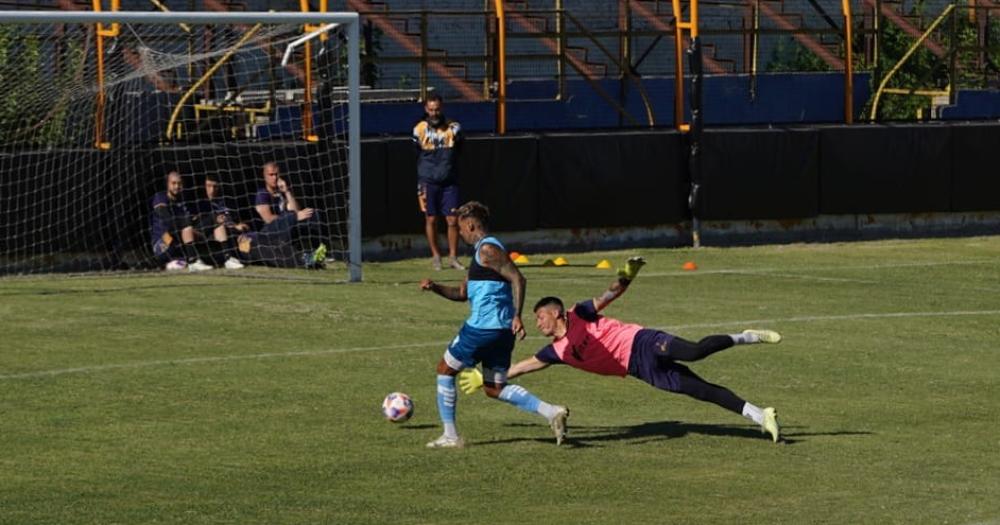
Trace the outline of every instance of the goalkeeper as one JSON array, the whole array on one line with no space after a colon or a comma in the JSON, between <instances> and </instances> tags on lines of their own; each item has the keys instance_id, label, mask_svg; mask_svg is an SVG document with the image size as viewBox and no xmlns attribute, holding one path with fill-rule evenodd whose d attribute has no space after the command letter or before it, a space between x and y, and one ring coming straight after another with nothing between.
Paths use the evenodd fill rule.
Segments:
<instances>
[{"instance_id":1,"label":"goalkeeper","mask_svg":"<svg viewBox=\"0 0 1000 525\"><path fill-rule=\"evenodd\" d=\"M780 342L781 336L776 332L768 330L748 330L732 335L710 335L695 343L671 334L633 324L629 324L598 314L609 304L625 292L644 264L643 258L630 258L625 268L619 270L617 279L600 297L580 302L568 311L558 297L546 297L538 301L534 308L537 326L544 335L552 338L552 343L544 347L533 356L517 363L509 369L508 379L538 371L554 364L566 364L590 372L603 375L633 376L659 389L682 394L718 405L753 421L777 443L780 436L775 408L760 408L742 399L727 388L707 382L679 362L696 361L735 345ZM471 393L479 387L481 377L476 369L466 369L460 376L459 385L464 392Z\"/></svg>"}]
</instances>

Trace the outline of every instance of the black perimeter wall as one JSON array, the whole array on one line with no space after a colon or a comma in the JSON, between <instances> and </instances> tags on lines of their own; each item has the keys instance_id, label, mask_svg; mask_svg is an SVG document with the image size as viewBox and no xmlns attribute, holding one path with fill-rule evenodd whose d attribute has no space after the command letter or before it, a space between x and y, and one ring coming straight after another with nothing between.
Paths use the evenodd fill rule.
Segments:
<instances>
[{"instance_id":1,"label":"black perimeter wall","mask_svg":"<svg viewBox=\"0 0 1000 525\"><path fill-rule=\"evenodd\" d=\"M702 187L696 208L702 220L802 220L822 215L1000 211L1000 124L914 124L768 128L706 129L702 141ZM460 166L463 199L477 199L491 206L495 230L522 231L544 228L579 228L675 224L690 219L687 202L689 183L687 137L673 131L543 134L467 139ZM422 233L422 219L415 202L415 152L407 138L365 140L363 147L364 227L365 237L396 233Z\"/></svg>"},{"instance_id":2,"label":"black perimeter wall","mask_svg":"<svg viewBox=\"0 0 1000 525\"><path fill-rule=\"evenodd\" d=\"M928 124L920 125L869 125L796 128L706 130L702 143L702 189L697 209L702 220L809 219L820 215L1000 211L1000 124ZM678 224L690 219L687 203L689 181L686 137L673 131L599 133L556 133L470 138L464 143L460 164L463 200L479 200L491 206L496 231L526 231L549 228L595 228ZM224 156L215 147L157 147L136 151L8 152L0 155L0 188L10 192L0 202L9 202L22 193L44 201L37 191L53 191L59 196L28 216L12 217L8 207L0 208L0 255L10 255L31 246L34 253L47 252L36 244L66 237L66 232L47 231L73 223L72 242L51 249L100 250L120 245L147 247L148 202L153 192L161 190L163 171L172 164L225 171L226 166L215 166L221 157L242 156L245 168L226 173L229 196L244 194L232 203L246 219L252 218L251 200L259 178L258 160L278 157L306 159L304 148L335 149L319 145L251 143L224 147ZM369 239L388 234L421 234L423 221L416 203L415 152L408 138L381 138L362 141L363 235ZM322 180L324 167L296 165L291 160L282 170L316 200L342 187ZM38 171L47 172L50 188L22 187L19 181L37 180ZM82 192L91 195L89 202L74 202ZM342 152L325 152L328 159L339 158Z\"/></svg>"}]
</instances>

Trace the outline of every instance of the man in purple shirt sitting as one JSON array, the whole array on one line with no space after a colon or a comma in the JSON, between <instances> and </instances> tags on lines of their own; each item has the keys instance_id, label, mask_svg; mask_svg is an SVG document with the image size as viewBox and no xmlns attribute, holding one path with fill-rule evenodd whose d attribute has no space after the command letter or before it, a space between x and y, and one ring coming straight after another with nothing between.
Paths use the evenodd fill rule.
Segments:
<instances>
[{"instance_id":1,"label":"man in purple shirt sitting","mask_svg":"<svg viewBox=\"0 0 1000 525\"><path fill-rule=\"evenodd\" d=\"M239 235L248 231L250 227L245 223L239 222L233 213L226 204L221 194L219 177L214 174L206 174L205 179L205 198L198 201L196 205L198 230L206 240L214 241L218 247L213 249L213 253L220 253L225 257L224 268L229 269L241 269L245 266L239 260L235 242Z\"/></svg>"},{"instance_id":2,"label":"man in purple shirt sitting","mask_svg":"<svg viewBox=\"0 0 1000 525\"><path fill-rule=\"evenodd\" d=\"M152 212L150 216L150 224L153 252L161 264L165 264L166 270L180 270L186 267L191 272L209 270L213 268L201 260L194 245L195 232L192 223L192 218L182 199L183 179L178 171L174 170L165 175L166 190L155 194L151 201Z\"/></svg>"},{"instance_id":3,"label":"man in purple shirt sitting","mask_svg":"<svg viewBox=\"0 0 1000 525\"><path fill-rule=\"evenodd\" d=\"M256 237L256 241L262 253L269 252L268 262L281 266L300 266L300 260L294 256L292 248L293 237L301 229L307 231L315 230L319 225L318 213L312 208L301 208L287 181L280 176L280 169L276 162L267 162L263 168L264 186L258 190L255 200L255 210L263 223ZM321 268L326 257L327 245L320 243L316 248L303 254L301 264L308 268Z\"/></svg>"}]
</instances>

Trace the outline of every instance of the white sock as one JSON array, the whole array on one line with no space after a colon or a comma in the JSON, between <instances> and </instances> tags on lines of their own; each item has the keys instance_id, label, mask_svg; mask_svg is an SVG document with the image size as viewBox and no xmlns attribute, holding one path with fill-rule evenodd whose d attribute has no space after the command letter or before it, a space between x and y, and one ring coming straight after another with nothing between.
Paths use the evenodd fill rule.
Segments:
<instances>
[{"instance_id":1,"label":"white sock","mask_svg":"<svg viewBox=\"0 0 1000 525\"><path fill-rule=\"evenodd\" d=\"M449 438L457 439L458 437L457 429L455 423L444 423L444 435Z\"/></svg>"},{"instance_id":2,"label":"white sock","mask_svg":"<svg viewBox=\"0 0 1000 525\"><path fill-rule=\"evenodd\" d=\"M756 334L750 333L741 333L737 334L730 334L729 337L733 340L734 344L738 345L743 344L754 344L759 342L759 338Z\"/></svg>"},{"instance_id":3,"label":"white sock","mask_svg":"<svg viewBox=\"0 0 1000 525\"><path fill-rule=\"evenodd\" d=\"M742 415L758 424L763 424L763 419L764 417L762 409L746 401L742 410Z\"/></svg>"},{"instance_id":4,"label":"white sock","mask_svg":"<svg viewBox=\"0 0 1000 525\"><path fill-rule=\"evenodd\" d=\"M537 409L537 413L538 413L550 421L555 416L559 408L543 401L541 401Z\"/></svg>"}]
</instances>

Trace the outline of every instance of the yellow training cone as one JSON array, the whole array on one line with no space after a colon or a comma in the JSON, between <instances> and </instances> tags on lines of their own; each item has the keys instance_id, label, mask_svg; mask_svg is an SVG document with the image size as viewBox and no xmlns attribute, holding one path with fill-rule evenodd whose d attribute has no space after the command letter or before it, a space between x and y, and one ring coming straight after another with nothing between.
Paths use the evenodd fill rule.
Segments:
<instances>
[{"instance_id":1,"label":"yellow training cone","mask_svg":"<svg viewBox=\"0 0 1000 525\"><path fill-rule=\"evenodd\" d=\"M521 254L512 261L516 264L528 264L529 260L525 255Z\"/></svg>"},{"instance_id":2,"label":"yellow training cone","mask_svg":"<svg viewBox=\"0 0 1000 525\"><path fill-rule=\"evenodd\" d=\"M569 264L569 262L564 258L560 256L556 258L552 263L556 266L564 266Z\"/></svg>"},{"instance_id":3,"label":"yellow training cone","mask_svg":"<svg viewBox=\"0 0 1000 525\"><path fill-rule=\"evenodd\" d=\"M610 261L606 259L599 261L595 267L599 269L611 269L612 265Z\"/></svg>"}]
</instances>

